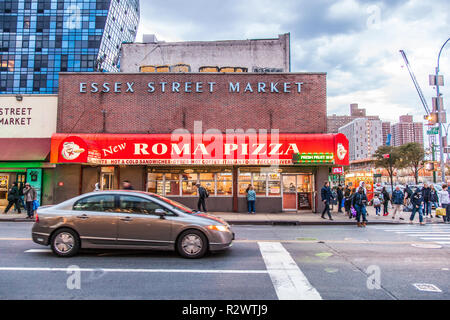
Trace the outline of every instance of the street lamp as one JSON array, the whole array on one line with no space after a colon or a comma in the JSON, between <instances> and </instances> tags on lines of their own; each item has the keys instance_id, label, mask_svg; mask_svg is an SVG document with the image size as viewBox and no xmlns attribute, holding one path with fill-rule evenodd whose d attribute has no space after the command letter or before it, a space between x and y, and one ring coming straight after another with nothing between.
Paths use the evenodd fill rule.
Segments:
<instances>
[{"instance_id":1,"label":"street lamp","mask_svg":"<svg viewBox=\"0 0 450 320\"><path fill-rule=\"evenodd\" d=\"M440 148L440 160L441 174L442 182L445 182L445 166L443 149L444 147L442 139L442 134L443 128L442 123L442 119L443 105L441 108L440 103L440 97L441 95L439 91L439 66L440 58L442 51L444 47L450 40L450 38L448 38L442 46L439 52L437 61L436 74L436 79L435 77L436 85L436 91L437 95L436 102L437 109L439 122L439 142L441 147Z\"/></svg>"}]
</instances>

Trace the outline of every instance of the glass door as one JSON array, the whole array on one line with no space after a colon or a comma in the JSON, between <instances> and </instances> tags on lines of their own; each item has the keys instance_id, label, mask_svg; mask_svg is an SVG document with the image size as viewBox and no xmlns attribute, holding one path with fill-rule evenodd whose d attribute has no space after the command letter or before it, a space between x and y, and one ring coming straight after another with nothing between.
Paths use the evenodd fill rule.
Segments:
<instances>
[{"instance_id":1,"label":"glass door","mask_svg":"<svg viewBox=\"0 0 450 320\"><path fill-rule=\"evenodd\" d=\"M295 175L282 175L282 184L283 192L282 203L282 207L284 211L296 211L297 209L297 176Z\"/></svg>"},{"instance_id":2,"label":"glass door","mask_svg":"<svg viewBox=\"0 0 450 320\"><path fill-rule=\"evenodd\" d=\"M113 188L113 174L111 173L102 173L101 176L101 190L112 190Z\"/></svg>"}]
</instances>

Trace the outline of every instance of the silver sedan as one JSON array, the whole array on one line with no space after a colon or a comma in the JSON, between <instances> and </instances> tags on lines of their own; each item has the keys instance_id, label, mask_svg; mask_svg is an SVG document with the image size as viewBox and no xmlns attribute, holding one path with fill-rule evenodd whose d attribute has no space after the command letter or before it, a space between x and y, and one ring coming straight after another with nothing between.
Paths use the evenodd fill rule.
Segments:
<instances>
[{"instance_id":1,"label":"silver sedan","mask_svg":"<svg viewBox=\"0 0 450 320\"><path fill-rule=\"evenodd\" d=\"M50 245L53 252L57 255L63 257L69 257L75 255L81 248L144 249L156 249L175 250L184 258L200 258L208 251L217 251L226 249L232 246L234 235L230 227L225 221L214 216L197 212L179 203L158 195L144 192L119 190L121 191L105 191L88 193L68 200L57 205L38 208L36 219L32 229L32 238L34 242L43 245Z\"/></svg>"}]
</instances>

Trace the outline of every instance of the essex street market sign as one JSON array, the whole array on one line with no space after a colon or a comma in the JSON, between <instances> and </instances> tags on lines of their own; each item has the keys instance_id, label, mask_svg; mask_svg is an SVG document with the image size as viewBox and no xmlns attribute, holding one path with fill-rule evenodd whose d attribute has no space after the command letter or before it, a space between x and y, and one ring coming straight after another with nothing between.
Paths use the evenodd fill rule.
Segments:
<instances>
[{"instance_id":1,"label":"essex street market sign","mask_svg":"<svg viewBox=\"0 0 450 320\"><path fill-rule=\"evenodd\" d=\"M275 93L273 94L282 93L288 94L291 93L301 93L303 82L242 82L230 81L223 83L219 83L211 81L202 81L196 82L188 81L184 82L180 81L174 81L170 82L166 81L151 81L146 83L145 91L150 94L155 93L206 93L212 93L216 92L219 86L225 86L228 93ZM79 93L101 93L106 94L110 93L121 94L121 93L132 94L138 90L134 82L79 82Z\"/></svg>"}]
</instances>

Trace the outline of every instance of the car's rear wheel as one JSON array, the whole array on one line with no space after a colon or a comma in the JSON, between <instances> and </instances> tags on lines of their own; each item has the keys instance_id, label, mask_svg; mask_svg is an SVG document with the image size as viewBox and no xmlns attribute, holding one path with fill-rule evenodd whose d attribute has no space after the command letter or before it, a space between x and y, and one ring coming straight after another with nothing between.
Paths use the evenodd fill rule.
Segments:
<instances>
[{"instance_id":1,"label":"car's rear wheel","mask_svg":"<svg viewBox=\"0 0 450 320\"><path fill-rule=\"evenodd\" d=\"M196 230L186 230L179 236L177 244L177 250L180 255L185 258L191 258L191 259L203 257L207 251L208 244L206 236L200 231Z\"/></svg>"},{"instance_id":2,"label":"car's rear wheel","mask_svg":"<svg viewBox=\"0 0 450 320\"><path fill-rule=\"evenodd\" d=\"M74 230L67 228L63 228L56 231L53 235L51 239L51 248L54 253L58 256L63 257L69 257L73 256L77 254L80 248L80 241L78 235Z\"/></svg>"}]
</instances>

